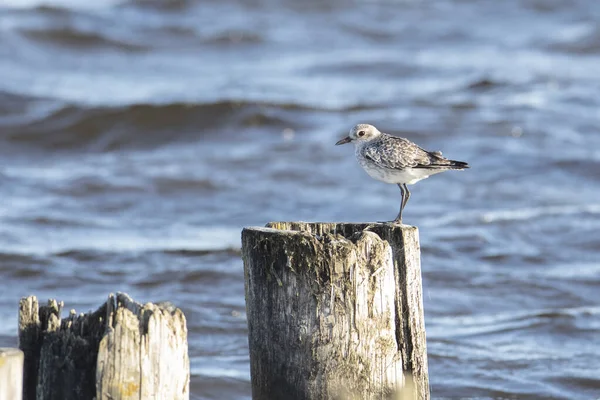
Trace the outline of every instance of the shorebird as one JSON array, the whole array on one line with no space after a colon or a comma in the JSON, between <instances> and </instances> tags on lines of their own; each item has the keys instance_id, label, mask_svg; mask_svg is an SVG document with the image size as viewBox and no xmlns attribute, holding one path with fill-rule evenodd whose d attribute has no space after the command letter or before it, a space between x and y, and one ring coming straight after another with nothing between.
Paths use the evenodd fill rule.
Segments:
<instances>
[{"instance_id":1,"label":"shorebird","mask_svg":"<svg viewBox=\"0 0 600 400\"><path fill-rule=\"evenodd\" d=\"M432 175L449 170L462 170L470 166L465 162L446 159L440 151L430 152L425 150L407 139L380 132L376 127L368 124L358 124L351 129L348 136L338 141L335 145L340 145L352 142L355 146L355 155L362 168L374 179L388 183L397 184L400 189L402 198L399 212L397 216L392 222L402 224L402 214L411 194L407 186L415 183Z\"/></svg>"}]
</instances>

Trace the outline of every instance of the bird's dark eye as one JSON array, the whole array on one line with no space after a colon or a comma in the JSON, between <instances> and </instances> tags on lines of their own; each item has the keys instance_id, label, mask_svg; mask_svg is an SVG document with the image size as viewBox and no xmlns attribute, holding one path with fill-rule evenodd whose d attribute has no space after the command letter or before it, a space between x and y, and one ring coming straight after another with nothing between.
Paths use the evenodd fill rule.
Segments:
<instances>
[{"instance_id":1,"label":"bird's dark eye","mask_svg":"<svg viewBox=\"0 0 600 400\"><path fill-rule=\"evenodd\" d=\"M359 131L358 134L359 137L363 137L365 135L365 131Z\"/></svg>"}]
</instances>

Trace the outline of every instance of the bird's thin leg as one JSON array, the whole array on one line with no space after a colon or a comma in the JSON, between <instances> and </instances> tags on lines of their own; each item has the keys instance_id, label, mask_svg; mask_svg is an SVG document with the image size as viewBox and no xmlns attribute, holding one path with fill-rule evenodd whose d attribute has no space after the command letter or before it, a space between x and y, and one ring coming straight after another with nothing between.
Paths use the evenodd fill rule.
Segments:
<instances>
[{"instance_id":1,"label":"bird's thin leg","mask_svg":"<svg viewBox=\"0 0 600 400\"><path fill-rule=\"evenodd\" d=\"M403 184L405 193L404 199L402 207L402 209L404 209L411 195L411 194L406 184Z\"/></svg>"},{"instance_id":2,"label":"bird's thin leg","mask_svg":"<svg viewBox=\"0 0 600 400\"><path fill-rule=\"evenodd\" d=\"M405 191L403 185L404 184L398 184L399 189L400 187L401 195L401 204L399 213L393 222L400 223L402 223L402 214L405 202Z\"/></svg>"}]
</instances>

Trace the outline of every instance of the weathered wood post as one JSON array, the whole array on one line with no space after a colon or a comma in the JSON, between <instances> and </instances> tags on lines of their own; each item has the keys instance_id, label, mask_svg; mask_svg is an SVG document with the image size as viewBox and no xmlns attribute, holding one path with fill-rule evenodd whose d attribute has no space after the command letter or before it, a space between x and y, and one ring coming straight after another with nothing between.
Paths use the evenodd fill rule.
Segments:
<instances>
[{"instance_id":1,"label":"weathered wood post","mask_svg":"<svg viewBox=\"0 0 600 400\"><path fill-rule=\"evenodd\" d=\"M5 348L0 348L0 400L22 400L23 374L23 367L24 357L23 352L17 349Z\"/></svg>"},{"instance_id":2,"label":"weathered wood post","mask_svg":"<svg viewBox=\"0 0 600 400\"><path fill-rule=\"evenodd\" d=\"M303 399L429 399L429 393L420 265L420 253L417 228L389 223L365 224L335 223L273 222L264 227L245 228L242 233L242 251L244 266L253 400Z\"/></svg>"},{"instance_id":3,"label":"weathered wood post","mask_svg":"<svg viewBox=\"0 0 600 400\"><path fill-rule=\"evenodd\" d=\"M125 294L109 295L108 300L97 311L78 315L72 310L69 316L61 320L60 315L63 304L50 299L47 306L39 307L37 299L33 296L20 300L19 325L19 346L25 354L23 400L90 400L189 399L189 363L187 349L187 331L185 317L179 309L167 303L141 305Z\"/></svg>"}]
</instances>

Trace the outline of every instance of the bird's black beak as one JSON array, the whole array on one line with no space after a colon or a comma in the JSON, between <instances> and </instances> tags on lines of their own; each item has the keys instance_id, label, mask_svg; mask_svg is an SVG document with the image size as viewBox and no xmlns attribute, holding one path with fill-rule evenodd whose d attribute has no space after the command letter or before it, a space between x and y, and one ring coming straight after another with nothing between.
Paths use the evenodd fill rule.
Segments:
<instances>
[{"instance_id":1,"label":"bird's black beak","mask_svg":"<svg viewBox=\"0 0 600 400\"><path fill-rule=\"evenodd\" d=\"M346 137L342 139L335 143L337 144L334 145L340 145L348 143L352 141L353 140L349 137Z\"/></svg>"}]
</instances>

